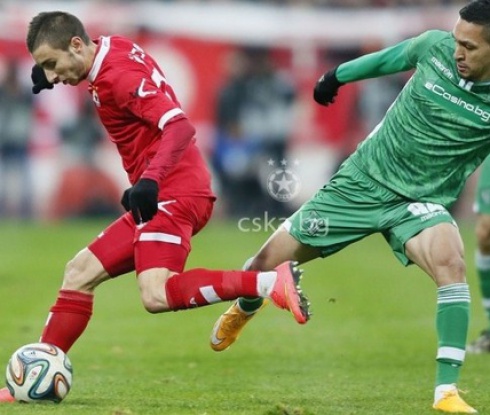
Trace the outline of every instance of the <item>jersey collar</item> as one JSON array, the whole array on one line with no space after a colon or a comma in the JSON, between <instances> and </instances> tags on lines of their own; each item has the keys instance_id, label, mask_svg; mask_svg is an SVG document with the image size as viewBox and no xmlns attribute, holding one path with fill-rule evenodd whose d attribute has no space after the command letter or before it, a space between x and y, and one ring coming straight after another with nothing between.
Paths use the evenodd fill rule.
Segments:
<instances>
[{"instance_id":1,"label":"jersey collar","mask_svg":"<svg viewBox=\"0 0 490 415\"><path fill-rule=\"evenodd\" d=\"M98 40L98 49L97 49L93 65L88 75L88 82L94 82L99 72L105 57L109 51L110 47L110 37L101 36Z\"/></svg>"}]
</instances>

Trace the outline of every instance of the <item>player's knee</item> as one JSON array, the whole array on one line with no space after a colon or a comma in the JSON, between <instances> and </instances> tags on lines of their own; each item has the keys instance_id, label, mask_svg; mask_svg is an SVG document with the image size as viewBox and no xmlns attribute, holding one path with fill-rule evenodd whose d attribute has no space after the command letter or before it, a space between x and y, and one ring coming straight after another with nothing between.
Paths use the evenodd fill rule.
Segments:
<instances>
[{"instance_id":1,"label":"player's knee","mask_svg":"<svg viewBox=\"0 0 490 415\"><path fill-rule=\"evenodd\" d=\"M67 262L65 269L63 283L63 287L66 289L76 290L80 290L87 284L86 278L86 274L83 267L79 262L76 257Z\"/></svg>"},{"instance_id":2,"label":"player's knee","mask_svg":"<svg viewBox=\"0 0 490 415\"><path fill-rule=\"evenodd\" d=\"M146 311L152 314L160 313L168 310L168 306L165 298L151 290L141 290L141 300L144 307Z\"/></svg>"},{"instance_id":3,"label":"player's knee","mask_svg":"<svg viewBox=\"0 0 490 415\"><path fill-rule=\"evenodd\" d=\"M63 286L64 289L74 290L87 292L91 292L102 282L109 278L109 276L100 263L89 250L84 249L66 264L64 273Z\"/></svg>"},{"instance_id":4,"label":"player's knee","mask_svg":"<svg viewBox=\"0 0 490 415\"><path fill-rule=\"evenodd\" d=\"M172 274L169 270L162 268L153 268L155 269L150 269L143 272L138 275L138 283L140 291L140 295L142 303L146 311L153 314L168 311L169 309L166 296L166 281Z\"/></svg>"},{"instance_id":5,"label":"player's knee","mask_svg":"<svg viewBox=\"0 0 490 415\"><path fill-rule=\"evenodd\" d=\"M457 283L461 283L466 281L466 265L464 259L462 255L445 255L439 259L436 265L436 279L444 285L448 284Z\"/></svg>"}]
</instances>

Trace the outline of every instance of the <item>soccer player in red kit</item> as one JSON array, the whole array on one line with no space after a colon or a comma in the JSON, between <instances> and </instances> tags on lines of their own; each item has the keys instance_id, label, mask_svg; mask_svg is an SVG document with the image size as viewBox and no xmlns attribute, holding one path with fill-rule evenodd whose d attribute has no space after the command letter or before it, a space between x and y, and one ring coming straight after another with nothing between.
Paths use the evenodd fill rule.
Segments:
<instances>
[{"instance_id":1,"label":"soccer player in red kit","mask_svg":"<svg viewBox=\"0 0 490 415\"><path fill-rule=\"evenodd\" d=\"M89 89L101 120L118 150L132 187L124 192L122 203L127 212L109 226L87 247L83 249L67 264L62 285L55 303L52 307L40 341L53 344L67 352L85 329L92 315L94 290L102 282L135 270L144 308L151 313L180 310L243 297L268 297L279 308L289 310L301 325L309 319L308 304L299 287L301 273L292 262L286 262L269 272L245 271L214 271L203 269L183 270L190 250L190 240L209 220L215 198L210 188L210 174L195 142L194 131L158 64L141 48L125 37L111 36L91 40L79 19L71 14L56 11L39 13L29 24L27 46L36 63L32 71L33 92L37 93L58 83L77 85L85 79L89 82ZM4 387L0 392L0 402L14 401L8 390Z\"/></svg>"}]
</instances>

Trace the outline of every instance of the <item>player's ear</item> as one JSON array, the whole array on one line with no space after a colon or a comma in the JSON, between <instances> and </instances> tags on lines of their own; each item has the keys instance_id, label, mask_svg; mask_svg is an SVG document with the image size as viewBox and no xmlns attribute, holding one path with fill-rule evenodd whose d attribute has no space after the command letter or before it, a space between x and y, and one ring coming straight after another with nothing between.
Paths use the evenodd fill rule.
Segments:
<instances>
[{"instance_id":1,"label":"player's ear","mask_svg":"<svg viewBox=\"0 0 490 415\"><path fill-rule=\"evenodd\" d=\"M73 36L70 42L70 49L71 49L76 53L80 53L81 49L82 50L84 43L82 39L78 36Z\"/></svg>"}]
</instances>

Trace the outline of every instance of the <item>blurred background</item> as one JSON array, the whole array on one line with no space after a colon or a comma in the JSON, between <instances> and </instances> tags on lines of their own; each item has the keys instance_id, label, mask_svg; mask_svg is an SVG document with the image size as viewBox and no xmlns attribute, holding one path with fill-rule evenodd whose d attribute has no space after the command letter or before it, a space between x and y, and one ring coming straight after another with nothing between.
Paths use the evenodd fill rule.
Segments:
<instances>
[{"instance_id":1,"label":"blurred background","mask_svg":"<svg viewBox=\"0 0 490 415\"><path fill-rule=\"evenodd\" d=\"M215 193L220 197L213 219L248 219L265 216L280 218L288 215L325 183L341 162L379 121L410 75L406 73L344 86L335 104L327 109L314 104L311 90L321 73L346 60L388 46L429 29L451 30L465 1L435 0L310 0L120 1L0 1L0 218L17 218L44 221L83 217L117 216L121 213L120 196L129 185L114 146L108 140L96 117L86 83L76 88L61 85L35 96L31 94L30 70L33 62L25 47L26 28L31 18L40 11L63 10L77 15L85 24L91 36L122 34L131 38L155 57L176 91L185 111L197 129L197 140L213 172ZM470 218L475 177L472 177L453 213L459 218Z\"/></svg>"}]
</instances>

